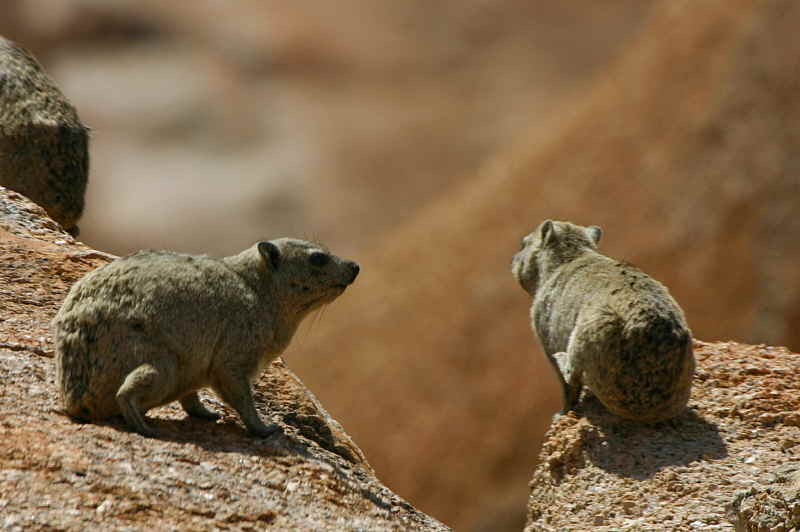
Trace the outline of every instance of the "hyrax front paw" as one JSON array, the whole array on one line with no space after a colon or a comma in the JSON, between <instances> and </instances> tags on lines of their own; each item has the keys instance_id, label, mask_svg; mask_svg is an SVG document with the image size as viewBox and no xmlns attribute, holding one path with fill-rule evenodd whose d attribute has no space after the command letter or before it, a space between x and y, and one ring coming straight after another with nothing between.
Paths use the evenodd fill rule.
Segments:
<instances>
[{"instance_id":1,"label":"hyrax front paw","mask_svg":"<svg viewBox=\"0 0 800 532\"><path fill-rule=\"evenodd\" d=\"M263 424L259 426L255 426L248 427L248 430L251 435L258 438L267 438L274 435L283 432L280 426L276 424L271 424L267 425Z\"/></svg>"},{"instance_id":2,"label":"hyrax front paw","mask_svg":"<svg viewBox=\"0 0 800 532\"><path fill-rule=\"evenodd\" d=\"M201 419L212 421L220 419L221 415L210 410L202 404L196 391L179 400L182 406L188 415Z\"/></svg>"}]
</instances>

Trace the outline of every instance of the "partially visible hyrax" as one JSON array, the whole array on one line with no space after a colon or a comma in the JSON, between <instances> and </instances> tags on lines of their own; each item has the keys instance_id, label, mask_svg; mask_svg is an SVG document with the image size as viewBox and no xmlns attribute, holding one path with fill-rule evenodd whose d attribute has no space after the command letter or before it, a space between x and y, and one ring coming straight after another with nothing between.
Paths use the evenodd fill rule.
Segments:
<instances>
[{"instance_id":1,"label":"partially visible hyrax","mask_svg":"<svg viewBox=\"0 0 800 532\"><path fill-rule=\"evenodd\" d=\"M61 400L68 416L89 421L100 420L121 413L132 428L146 436L155 434L143 417L148 409L177 400L189 415L214 421L219 416L202 405L196 390L209 386L237 412L251 433L264 438L278 429L264 424L255 409L250 382L288 346L301 320L311 311L338 298L359 274L359 265L333 255L320 244L287 238L260 242L237 255L219 259L160 251L141 251L90 272L73 286L54 320L57 378Z\"/></svg>"},{"instance_id":2,"label":"partially visible hyrax","mask_svg":"<svg viewBox=\"0 0 800 532\"><path fill-rule=\"evenodd\" d=\"M89 163L88 146L88 128L82 124L75 109L33 56L7 39L0 37L0 184L24 195L45 209L52 218L74 235L78 234L77 222L83 211Z\"/></svg>"},{"instance_id":3,"label":"partially visible hyrax","mask_svg":"<svg viewBox=\"0 0 800 532\"><path fill-rule=\"evenodd\" d=\"M546 354L555 367L563 387L564 412L574 409L584 384L612 412L624 418L645 422L657 422L674 417L684 410L689 398L695 363L692 348L692 337L681 309L664 286L630 264L610 258L600 253L597 248L602 232L598 226L584 227L565 222L547 220L523 240L522 249L513 257L512 274L533 299L531 311L532 325Z\"/></svg>"}]
</instances>

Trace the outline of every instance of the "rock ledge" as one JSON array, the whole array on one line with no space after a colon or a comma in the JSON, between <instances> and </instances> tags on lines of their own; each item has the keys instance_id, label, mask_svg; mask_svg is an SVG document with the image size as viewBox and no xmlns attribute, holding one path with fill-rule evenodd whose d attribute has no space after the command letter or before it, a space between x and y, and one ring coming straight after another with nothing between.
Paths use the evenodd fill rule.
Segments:
<instances>
[{"instance_id":1,"label":"rock ledge","mask_svg":"<svg viewBox=\"0 0 800 532\"><path fill-rule=\"evenodd\" d=\"M796 471L800 457L800 355L784 348L736 344L694 342L698 366L688 412L672 421L648 427L614 417L593 397L586 393L577 412L560 417L549 430L531 485L526 531L563 530L734 530L763 531L788 530L797 525L800 502Z\"/></svg>"},{"instance_id":2,"label":"rock ledge","mask_svg":"<svg viewBox=\"0 0 800 532\"><path fill-rule=\"evenodd\" d=\"M263 418L280 424L286 434L260 441L247 436L235 413L211 395L204 396L224 418L215 424L186 418L177 406L171 405L150 411L152 422L162 436L152 440L128 431L121 420L99 425L74 423L59 412L54 377L53 346L49 323L72 283L90 270L115 258L88 248L68 235L39 208L22 196L0 186L0 380L3 384L0 396L0 527L4 530L226 530L253 530L268 527L290 530L449 530L445 526L418 511L379 482L360 449L280 359L256 382L255 393Z\"/></svg>"}]
</instances>

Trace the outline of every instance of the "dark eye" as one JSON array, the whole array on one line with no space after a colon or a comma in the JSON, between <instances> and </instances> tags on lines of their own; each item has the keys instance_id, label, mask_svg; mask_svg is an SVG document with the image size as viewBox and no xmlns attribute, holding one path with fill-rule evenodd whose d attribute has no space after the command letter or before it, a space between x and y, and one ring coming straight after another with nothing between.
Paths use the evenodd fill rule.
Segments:
<instances>
[{"instance_id":1,"label":"dark eye","mask_svg":"<svg viewBox=\"0 0 800 532\"><path fill-rule=\"evenodd\" d=\"M330 256L325 253L316 251L310 254L309 261L312 265L316 267L320 267L324 266L330 262Z\"/></svg>"}]
</instances>

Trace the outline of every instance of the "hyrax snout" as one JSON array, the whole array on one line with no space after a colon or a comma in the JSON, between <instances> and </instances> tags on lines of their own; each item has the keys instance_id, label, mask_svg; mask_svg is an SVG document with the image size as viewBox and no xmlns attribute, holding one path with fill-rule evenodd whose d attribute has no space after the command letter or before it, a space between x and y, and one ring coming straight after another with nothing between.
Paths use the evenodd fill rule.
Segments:
<instances>
[{"instance_id":1,"label":"hyrax snout","mask_svg":"<svg viewBox=\"0 0 800 532\"><path fill-rule=\"evenodd\" d=\"M663 285L630 264L612 259L600 253L597 246L603 232L598 226L583 227L571 223L547 220L523 240L521 249L512 260L512 275L533 298L531 310L532 325L548 358L555 368L562 385L564 412L574 408L584 384L612 412L624 418L645 422L657 422L674 417L684 410L689 398L695 362L692 350L692 337L681 309Z\"/></svg>"},{"instance_id":2,"label":"hyrax snout","mask_svg":"<svg viewBox=\"0 0 800 532\"><path fill-rule=\"evenodd\" d=\"M202 405L197 393L199 388L210 387L235 410L251 433L264 438L278 429L264 424L256 412L250 382L287 347L301 320L311 311L337 298L358 277L359 265L333 255L320 244L285 238L260 242L237 255L220 259L161 251L141 251L90 272L72 287L54 321L57 379L64 408L69 416L89 421L100 420L121 413L129 425L144 436L155 434L144 419L148 409L178 400L188 415L213 420L219 416Z\"/></svg>"}]
</instances>

